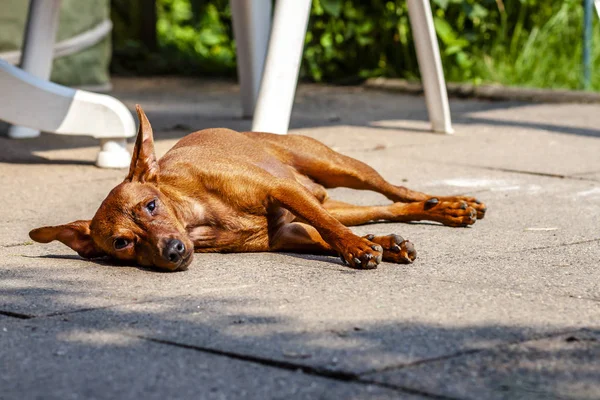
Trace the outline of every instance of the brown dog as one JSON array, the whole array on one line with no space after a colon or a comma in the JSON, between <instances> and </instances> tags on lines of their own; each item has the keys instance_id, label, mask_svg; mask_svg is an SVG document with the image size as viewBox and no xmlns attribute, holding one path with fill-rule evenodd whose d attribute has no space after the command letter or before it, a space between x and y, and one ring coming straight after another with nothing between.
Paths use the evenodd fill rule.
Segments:
<instances>
[{"instance_id":1,"label":"brown dog","mask_svg":"<svg viewBox=\"0 0 600 400\"><path fill-rule=\"evenodd\" d=\"M398 263L410 263L417 257L413 245L397 235L358 237L346 227L381 220L400 222L430 220L457 227L470 225L485 215L485 205L470 197L435 197L390 184L371 168L363 163L335 152L314 139L295 135L284 136L254 132L239 133L228 129L207 129L185 136L158 162L155 156L152 129L141 107L136 106L140 124L129 172L125 180L110 192L91 221L82 220L59 226L38 228L29 233L33 240L44 243L59 240L87 259L105 256L169 270L184 270L191 263L193 252L240 252L283 251L325 254L339 254L344 262L355 268L373 269L383 260ZM389 205L368 207L352 205L328 199L325 188L346 187L380 192L395 203Z\"/></svg>"}]
</instances>

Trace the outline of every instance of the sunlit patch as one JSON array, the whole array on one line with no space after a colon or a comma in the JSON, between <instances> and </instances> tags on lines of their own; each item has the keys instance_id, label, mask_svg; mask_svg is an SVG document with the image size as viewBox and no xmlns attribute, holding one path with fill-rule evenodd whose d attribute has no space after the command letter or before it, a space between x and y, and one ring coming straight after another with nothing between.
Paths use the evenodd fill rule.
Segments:
<instances>
[{"instance_id":1,"label":"sunlit patch","mask_svg":"<svg viewBox=\"0 0 600 400\"><path fill-rule=\"evenodd\" d=\"M577 192L575 195L577 197L595 197L600 196L600 187L596 187L591 189Z\"/></svg>"},{"instance_id":2,"label":"sunlit patch","mask_svg":"<svg viewBox=\"0 0 600 400\"><path fill-rule=\"evenodd\" d=\"M518 187L512 182L507 181L503 180L485 179L461 178L457 178L453 179L449 179L440 181L440 183L450 186L472 188L488 188L511 187Z\"/></svg>"},{"instance_id":3,"label":"sunlit patch","mask_svg":"<svg viewBox=\"0 0 600 400\"><path fill-rule=\"evenodd\" d=\"M496 179L485 179L463 178L456 178L450 179L430 182L425 186L440 186L442 185L466 189L483 190L488 190L492 192L503 192L518 191L531 194L540 192L543 188L539 185L533 184L528 184L524 185L519 183L519 181L512 181Z\"/></svg>"},{"instance_id":4,"label":"sunlit patch","mask_svg":"<svg viewBox=\"0 0 600 400\"><path fill-rule=\"evenodd\" d=\"M98 331L81 331L76 330L71 332L60 334L56 337L60 340L65 342L82 344L94 346L111 346L128 347L140 340L131 336L126 336L122 334L114 332Z\"/></svg>"},{"instance_id":5,"label":"sunlit patch","mask_svg":"<svg viewBox=\"0 0 600 400\"><path fill-rule=\"evenodd\" d=\"M521 189L521 186L515 185L511 186L493 187L489 189L492 191L498 192L509 191L517 191Z\"/></svg>"},{"instance_id":6,"label":"sunlit patch","mask_svg":"<svg viewBox=\"0 0 600 400\"><path fill-rule=\"evenodd\" d=\"M425 131L430 132L431 130L431 125L429 122L417 120L380 120L378 121L371 121L368 125L375 127L380 127L385 128L406 130L410 131L423 132Z\"/></svg>"}]
</instances>

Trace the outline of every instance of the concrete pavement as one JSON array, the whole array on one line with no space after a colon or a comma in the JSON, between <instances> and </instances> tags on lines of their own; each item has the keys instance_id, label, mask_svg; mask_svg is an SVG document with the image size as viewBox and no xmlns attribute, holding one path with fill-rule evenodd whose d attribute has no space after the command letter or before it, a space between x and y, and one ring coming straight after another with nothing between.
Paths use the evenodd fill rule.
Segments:
<instances>
[{"instance_id":1,"label":"concrete pavement","mask_svg":"<svg viewBox=\"0 0 600 400\"><path fill-rule=\"evenodd\" d=\"M197 254L188 272L166 273L81 259L62 244L31 244L26 232L35 227L91 217L108 191L122 180L126 171L100 170L91 165L97 149L94 140L46 135L29 141L0 140L0 399L55 398L332 398L443 398L466 399L497 398L600 398L600 110L597 105L516 103L457 100L451 101L456 135L445 136L428 133L423 98L355 88L305 85L298 92L291 132L312 136L348 155L369 163L394 183L437 194L474 193L490 207L487 217L470 228L456 230L431 223L369 225L353 228L358 234L398 233L415 243L419 257L412 266L383 263L375 271L356 271L343 266L337 258L291 254ZM251 122L237 118L240 112L236 85L220 82L161 78L115 80L115 94L130 107L140 102L154 127L158 154L166 152L182 135L201 128L223 126L244 131ZM336 188L332 197L360 205L386 202L382 195Z\"/></svg>"}]
</instances>

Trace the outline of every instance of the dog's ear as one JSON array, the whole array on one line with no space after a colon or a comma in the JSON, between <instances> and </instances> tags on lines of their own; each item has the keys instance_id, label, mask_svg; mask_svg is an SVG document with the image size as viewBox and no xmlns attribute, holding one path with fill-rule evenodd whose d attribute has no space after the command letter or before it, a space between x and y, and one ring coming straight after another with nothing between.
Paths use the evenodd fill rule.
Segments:
<instances>
[{"instance_id":1,"label":"dog's ear","mask_svg":"<svg viewBox=\"0 0 600 400\"><path fill-rule=\"evenodd\" d=\"M81 257L88 258L94 258L106 255L103 251L96 246L91 237L89 228L91 220L79 220L64 225L38 228L30 231L29 235L34 241L42 243L48 243L52 241L57 240L66 245L78 253Z\"/></svg>"},{"instance_id":2,"label":"dog's ear","mask_svg":"<svg viewBox=\"0 0 600 400\"><path fill-rule=\"evenodd\" d=\"M139 122L139 128L132 156L129 172L125 180L131 182L141 182L158 183L159 167L155 156L153 134L152 128L143 110L140 105L136 105L136 110Z\"/></svg>"}]
</instances>

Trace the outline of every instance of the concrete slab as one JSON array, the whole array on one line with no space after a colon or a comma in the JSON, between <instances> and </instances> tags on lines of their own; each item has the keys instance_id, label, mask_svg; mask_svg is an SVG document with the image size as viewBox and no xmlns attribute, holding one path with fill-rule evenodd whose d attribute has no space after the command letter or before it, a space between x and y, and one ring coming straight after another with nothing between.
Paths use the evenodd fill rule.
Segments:
<instances>
[{"instance_id":1,"label":"concrete slab","mask_svg":"<svg viewBox=\"0 0 600 400\"><path fill-rule=\"evenodd\" d=\"M101 202L112 188L123 180L126 171L104 170L89 166L57 165L38 165L0 164L0 184L5 190L0 191L0 202L11 206L0 209L0 246L13 246L30 241L28 231L39 226L59 224L78 219L91 219ZM95 153L91 152L90 156L94 159Z\"/></svg>"},{"instance_id":2,"label":"concrete slab","mask_svg":"<svg viewBox=\"0 0 600 400\"><path fill-rule=\"evenodd\" d=\"M76 312L119 304L152 301L179 296L204 290L208 292L234 290L240 287L247 286L259 275L259 271L246 271L246 275L238 274L231 274L230 280L220 281L223 270L218 267L223 263L218 254L200 258L195 261L195 282L189 281L190 276L185 273L163 273L134 266L117 266L101 260L84 260L60 244L53 244L47 249L39 249L34 246L10 247L8 255L6 249L0 249L0 279L2 283L0 290L0 311L12 312L35 317ZM203 263L208 263L214 267L216 274L205 278L203 272Z\"/></svg>"},{"instance_id":3,"label":"concrete slab","mask_svg":"<svg viewBox=\"0 0 600 400\"><path fill-rule=\"evenodd\" d=\"M503 343L524 340L534 335L591 326L598 321L598 302L531 291L511 290L490 285L448 282L423 273L417 268L386 265L376 272L366 273L331 268L315 269L325 261L315 261L312 268L303 268L285 261L283 255L239 255L223 266L233 272L234 264L244 263L248 266L235 269L235 274L245 275L249 269L262 270L255 284L220 293L203 292L203 279L217 273L223 285L230 276L207 266L197 279L188 273L187 282L198 282L198 291L185 296L145 303L120 305L88 312L70 314L67 318L82 326L105 329L239 354L283 361L291 359L300 364L337 371L363 373L393 366L431 359L471 349L487 348Z\"/></svg>"},{"instance_id":4,"label":"concrete slab","mask_svg":"<svg viewBox=\"0 0 600 400\"><path fill-rule=\"evenodd\" d=\"M517 293L534 292L587 300L600 303L600 271L597 267L600 263L600 241L574 245L517 252L508 252L504 255L492 257L484 256L476 256L470 260L466 259L439 261L439 258L431 261L431 268L427 268L428 271L435 269L435 279L445 280L474 288L479 287L484 288L490 286L507 289ZM597 315L600 319L600 309Z\"/></svg>"},{"instance_id":5,"label":"concrete slab","mask_svg":"<svg viewBox=\"0 0 600 400\"><path fill-rule=\"evenodd\" d=\"M567 399L592 399L600 397L600 331L584 331L576 332L458 356L372 375L365 378L396 385L401 385L416 389L422 388L441 396L466 399L514 399L518 398L537 399L562 398Z\"/></svg>"},{"instance_id":6,"label":"concrete slab","mask_svg":"<svg viewBox=\"0 0 600 400\"><path fill-rule=\"evenodd\" d=\"M596 170L600 167L600 161L594 161L594 155L598 150L598 138L574 136L569 134L545 133L532 132L528 129L511 129L509 134L500 136L498 132L483 128L480 139L461 140L457 136L457 140L451 143L438 143L426 146L416 146L410 150L408 158L419 159L457 165L471 165L483 167L541 174L551 174L561 176L568 176ZM506 150L497 151L500 146Z\"/></svg>"},{"instance_id":7,"label":"concrete slab","mask_svg":"<svg viewBox=\"0 0 600 400\"><path fill-rule=\"evenodd\" d=\"M65 321L33 321L19 322L0 320L0 339L4 345L0 356L0 383L2 400L32 398L56 399L87 398L102 399L188 399L192 398L213 399L260 399L273 398L298 399L335 398L418 399L422 397L405 392L354 382L348 382L276 367L149 341L108 331L81 328Z\"/></svg>"}]
</instances>

